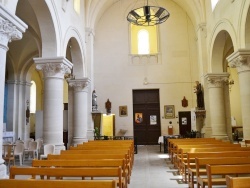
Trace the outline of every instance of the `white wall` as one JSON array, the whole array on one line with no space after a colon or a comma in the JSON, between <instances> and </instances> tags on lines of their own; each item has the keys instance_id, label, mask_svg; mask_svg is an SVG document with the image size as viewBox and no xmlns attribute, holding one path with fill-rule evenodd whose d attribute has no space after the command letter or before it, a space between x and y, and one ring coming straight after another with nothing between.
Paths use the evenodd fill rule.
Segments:
<instances>
[{"instance_id":1,"label":"white wall","mask_svg":"<svg viewBox=\"0 0 250 188\"><path fill-rule=\"evenodd\" d=\"M99 110L105 113L105 102L109 99L112 104L112 113L116 114L116 130L123 129L128 130L127 135L133 135L133 123L132 92L133 89L159 89L160 93L160 98L161 118L163 115L164 105L175 105L176 114L180 111L188 111L196 105L196 97L193 92L194 81L198 79L197 52L195 36L195 30L185 12L179 7L171 1L163 2L171 14L170 18L164 23L159 26L161 58L162 60L160 64L148 65L132 65L129 59L129 43L128 23L126 20L126 3L123 1L124 7L121 7L115 4L104 13L98 23L95 32L95 44L94 42L95 53L94 57L95 59L94 66L95 88L98 95L98 100ZM174 119L161 119L162 131L163 134L167 133L167 128L170 120L173 122L174 129L174 133L178 135L178 118ZM128 105L128 117L119 117L119 106ZM180 105L184 95L188 101L189 105L186 109ZM144 86L143 82L145 77L147 77L149 84Z\"/></svg>"}]
</instances>

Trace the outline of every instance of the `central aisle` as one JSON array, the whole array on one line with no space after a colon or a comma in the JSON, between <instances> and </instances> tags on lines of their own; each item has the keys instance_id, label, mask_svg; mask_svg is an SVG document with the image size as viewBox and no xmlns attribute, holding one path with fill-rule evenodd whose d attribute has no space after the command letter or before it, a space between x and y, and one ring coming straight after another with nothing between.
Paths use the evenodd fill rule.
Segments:
<instances>
[{"instance_id":1,"label":"central aisle","mask_svg":"<svg viewBox=\"0 0 250 188\"><path fill-rule=\"evenodd\" d=\"M147 188L161 188L165 187L170 188L188 188L188 184L184 184L181 180L181 176L180 176L176 174L177 170L175 169L171 169L172 165L168 159L168 155L161 152L160 151L159 145L147 145L143 146L138 146L138 154L133 155L135 156L134 166L132 171L131 182L128 187L131 188L140 188L138 187Z\"/></svg>"}]
</instances>

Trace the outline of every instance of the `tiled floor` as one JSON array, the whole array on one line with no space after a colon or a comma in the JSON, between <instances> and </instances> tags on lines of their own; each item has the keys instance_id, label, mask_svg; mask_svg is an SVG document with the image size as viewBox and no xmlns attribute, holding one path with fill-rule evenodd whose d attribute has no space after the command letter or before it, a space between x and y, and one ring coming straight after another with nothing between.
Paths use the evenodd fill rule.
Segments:
<instances>
[{"instance_id":1,"label":"tiled floor","mask_svg":"<svg viewBox=\"0 0 250 188\"><path fill-rule=\"evenodd\" d=\"M175 169L171 169L172 165L168 159L168 155L163 153L163 150L161 153L158 145L150 145L146 146L138 146L138 154L135 154L135 158L134 167L132 171L131 184L130 182L129 188L160 188L164 187L171 188L187 188L188 186L187 184L183 184L181 180L181 176L177 175L177 170Z\"/></svg>"}]
</instances>

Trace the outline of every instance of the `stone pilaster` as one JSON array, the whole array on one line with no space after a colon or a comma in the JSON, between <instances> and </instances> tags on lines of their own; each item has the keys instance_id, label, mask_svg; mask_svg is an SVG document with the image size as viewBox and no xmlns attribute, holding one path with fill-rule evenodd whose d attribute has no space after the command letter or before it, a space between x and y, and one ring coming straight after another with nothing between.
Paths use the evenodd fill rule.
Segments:
<instances>
[{"instance_id":1,"label":"stone pilaster","mask_svg":"<svg viewBox=\"0 0 250 188\"><path fill-rule=\"evenodd\" d=\"M209 101L210 107L209 109L211 117L212 137L214 137L220 139L228 139L226 124L226 114L224 96L224 85L228 80L229 75L228 73L224 73L218 74L208 73L210 74L205 75L205 77L207 81L208 87Z\"/></svg>"},{"instance_id":2,"label":"stone pilaster","mask_svg":"<svg viewBox=\"0 0 250 188\"><path fill-rule=\"evenodd\" d=\"M4 89L5 81L6 61L6 56L8 49L8 43L12 41L13 40L20 40L22 37L22 33L27 29L27 25L23 22L17 17L11 13L0 4L0 130L3 130L3 118L4 98ZM6 165L5 167L4 162L2 158L2 139L0 139L0 179L3 178L7 177ZM0 131L0 138L2 138L2 131Z\"/></svg>"},{"instance_id":3,"label":"stone pilaster","mask_svg":"<svg viewBox=\"0 0 250 188\"><path fill-rule=\"evenodd\" d=\"M68 80L69 86L74 88L74 93L73 112L73 145L80 143L87 142L87 127L88 123L87 119L88 111L88 86L90 82L90 79L86 78L81 78L83 79L74 79Z\"/></svg>"},{"instance_id":4,"label":"stone pilaster","mask_svg":"<svg viewBox=\"0 0 250 188\"><path fill-rule=\"evenodd\" d=\"M231 54L227 59L228 63L229 61L229 66L233 68L237 68L239 79L240 94L241 102L242 122L244 139L250 139L250 115L249 117L250 111L250 89L249 85L250 81L250 50L240 49L239 50Z\"/></svg>"},{"instance_id":5,"label":"stone pilaster","mask_svg":"<svg viewBox=\"0 0 250 188\"><path fill-rule=\"evenodd\" d=\"M43 126L44 144L48 143L56 145L56 152L65 149L63 142L63 85L64 75L70 73L73 65L66 58L62 57L56 57L54 58L34 58L35 63L36 65L36 69L42 71L44 76L44 98L43 121Z\"/></svg>"}]
</instances>

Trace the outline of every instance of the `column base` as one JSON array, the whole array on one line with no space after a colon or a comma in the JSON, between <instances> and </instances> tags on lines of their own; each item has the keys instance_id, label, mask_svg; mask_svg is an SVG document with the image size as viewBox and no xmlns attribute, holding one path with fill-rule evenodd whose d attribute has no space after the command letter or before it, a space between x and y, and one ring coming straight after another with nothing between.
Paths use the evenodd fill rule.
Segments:
<instances>
[{"instance_id":1,"label":"column base","mask_svg":"<svg viewBox=\"0 0 250 188\"><path fill-rule=\"evenodd\" d=\"M89 130L91 129L87 130L87 139L90 140L94 140L94 134L93 129Z\"/></svg>"},{"instance_id":2,"label":"column base","mask_svg":"<svg viewBox=\"0 0 250 188\"><path fill-rule=\"evenodd\" d=\"M210 138L212 134L212 128L207 126L204 126L201 130L201 132L204 136L206 138Z\"/></svg>"},{"instance_id":3,"label":"column base","mask_svg":"<svg viewBox=\"0 0 250 188\"><path fill-rule=\"evenodd\" d=\"M85 142L88 142L88 139L86 138L73 137L72 143L74 146L78 144L81 144Z\"/></svg>"},{"instance_id":4,"label":"column base","mask_svg":"<svg viewBox=\"0 0 250 188\"><path fill-rule=\"evenodd\" d=\"M0 164L0 179L9 179L9 176L7 174L7 166L4 164Z\"/></svg>"},{"instance_id":5,"label":"column base","mask_svg":"<svg viewBox=\"0 0 250 188\"><path fill-rule=\"evenodd\" d=\"M55 154L60 154L61 149L62 150L65 150L66 149L64 145L64 144L60 145L55 145Z\"/></svg>"},{"instance_id":6,"label":"column base","mask_svg":"<svg viewBox=\"0 0 250 188\"><path fill-rule=\"evenodd\" d=\"M225 141L229 141L229 139L228 135L212 135L212 137L216 139Z\"/></svg>"}]
</instances>

